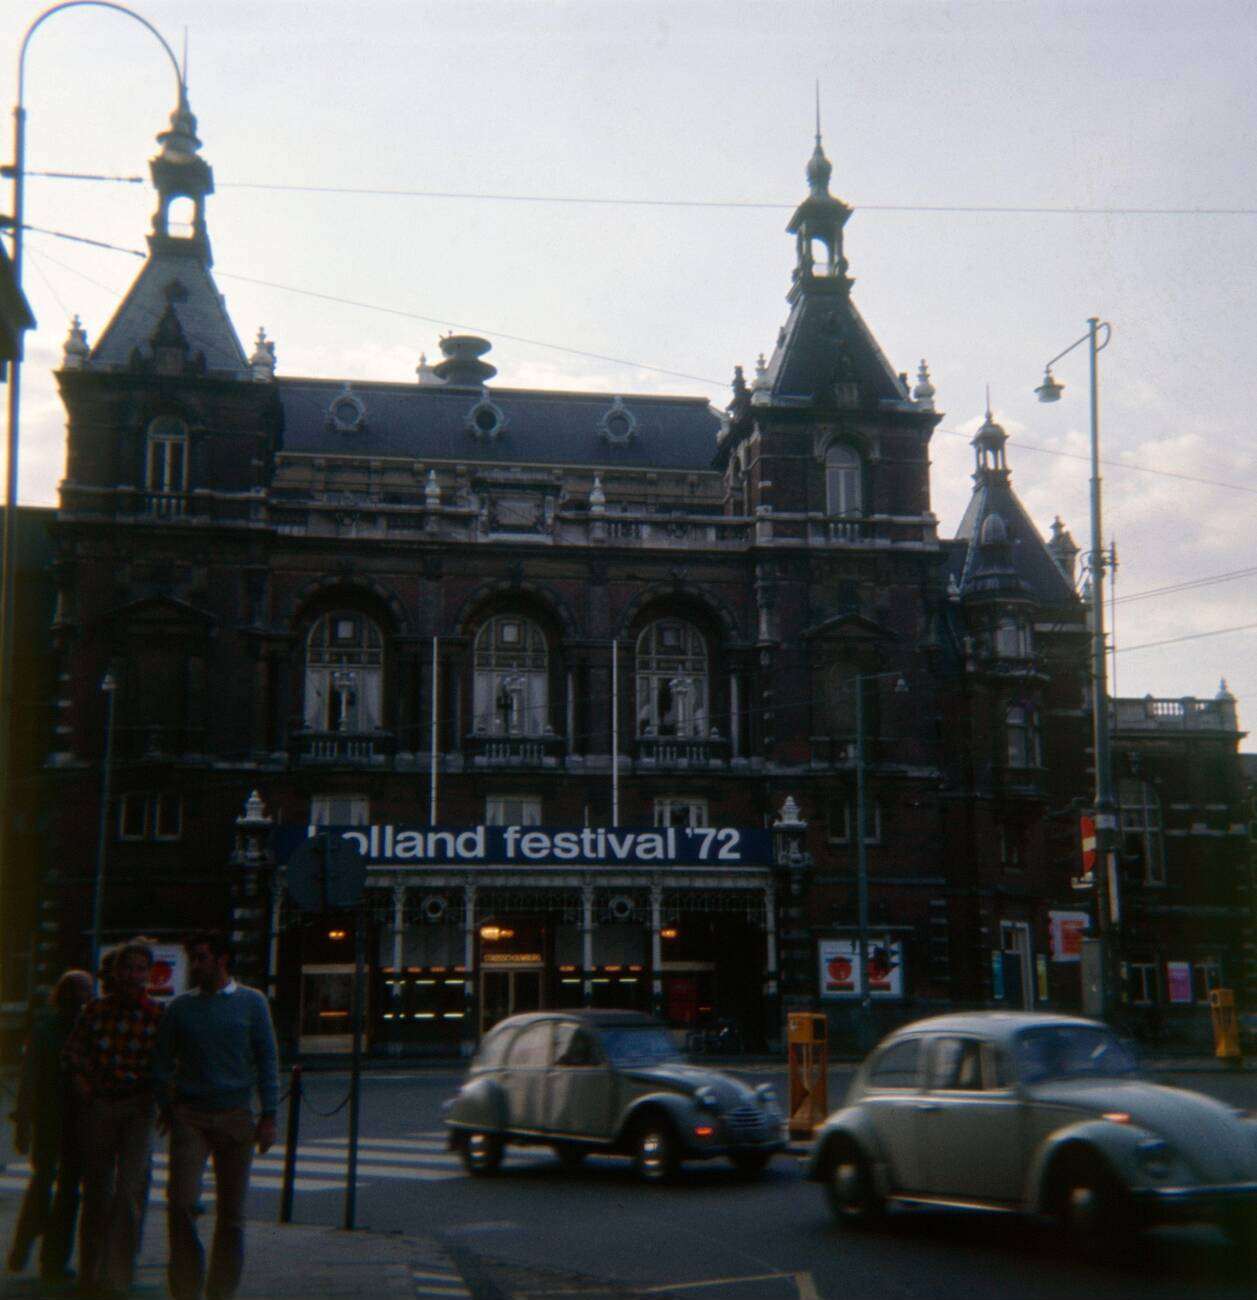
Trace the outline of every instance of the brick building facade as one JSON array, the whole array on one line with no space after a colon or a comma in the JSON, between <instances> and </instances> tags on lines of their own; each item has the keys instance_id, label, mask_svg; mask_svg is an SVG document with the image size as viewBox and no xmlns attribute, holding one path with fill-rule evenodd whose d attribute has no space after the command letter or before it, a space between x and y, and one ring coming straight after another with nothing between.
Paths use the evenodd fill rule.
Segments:
<instances>
[{"instance_id":1,"label":"brick building facade","mask_svg":"<svg viewBox=\"0 0 1257 1300\"><path fill-rule=\"evenodd\" d=\"M185 102L175 113L151 167L158 200L145 267L93 347L76 321L58 377L69 420L68 464L55 524L53 650L59 679L45 775L53 820L46 893L59 906L59 942L46 964L81 953L90 916L106 741L110 749L103 931L175 933L204 920L232 924L259 979L271 979L286 1037L311 1051L344 1045L352 923L298 915L284 896L282 862L315 823L346 829L367 850L371 1048L381 1051L457 1051L508 1010L579 1003L652 1007L679 1027L727 1016L749 1042L777 1041L784 1007L822 1003L845 1032L858 1005L858 790L863 776L872 1012L883 1025L944 1005L1079 1005L1078 967L1059 948L1063 913L1080 911L1078 818L1091 792L1087 606L1076 592L1076 549L1059 523L1046 544L1013 493L1004 431L989 417L975 438L974 495L955 538L940 538L930 503L929 440L940 416L924 361L914 383L891 366L853 303L843 240L850 209L829 193L830 165L817 138L804 199L787 228L796 239L786 322L749 383L738 369L724 412L698 398L526 390L496 386L485 340L451 335L410 384L285 377L263 332L246 352L214 283L205 206L214 184ZM1186 960L1200 984L1236 979L1252 919L1239 895L1244 857L1234 701L1115 702L1133 982L1165 1004ZM185 229L170 224L175 201L191 209Z\"/></svg>"}]
</instances>

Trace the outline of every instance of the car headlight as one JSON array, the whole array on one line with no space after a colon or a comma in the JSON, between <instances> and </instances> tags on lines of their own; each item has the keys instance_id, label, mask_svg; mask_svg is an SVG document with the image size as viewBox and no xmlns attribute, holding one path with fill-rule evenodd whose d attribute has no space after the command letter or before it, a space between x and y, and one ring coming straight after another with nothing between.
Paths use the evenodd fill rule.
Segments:
<instances>
[{"instance_id":1,"label":"car headlight","mask_svg":"<svg viewBox=\"0 0 1257 1300\"><path fill-rule=\"evenodd\" d=\"M696 1089L694 1096L698 1105L706 1109L715 1110L718 1106L718 1097L715 1089L708 1085L703 1085Z\"/></svg>"},{"instance_id":2,"label":"car headlight","mask_svg":"<svg viewBox=\"0 0 1257 1300\"><path fill-rule=\"evenodd\" d=\"M767 1108L773 1109L777 1109L777 1099L775 1091L771 1084L760 1084L755 1089L755 1094L761 1105Z\"/></svg>"},{"instance_id":3,"label":"car headlight","mask_svg":"<svg viewBox=\"0 0 1257 1300\"><path fill-rule=\"evenodd\" d=\"M1150 1177L1161 1179L1169 1176L1171 1171L1173 1156L1168 1143L1159 1138L1148 1138L1140 1141L1137 1148L1138 1157L1141 1167Z\"/></svg>"}]
</instances>

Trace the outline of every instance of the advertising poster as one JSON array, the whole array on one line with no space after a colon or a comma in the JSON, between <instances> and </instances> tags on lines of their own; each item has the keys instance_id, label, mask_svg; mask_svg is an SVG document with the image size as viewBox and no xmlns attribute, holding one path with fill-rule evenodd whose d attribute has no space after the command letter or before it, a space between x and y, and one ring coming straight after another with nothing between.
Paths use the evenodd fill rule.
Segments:
<instances>
[{"instance_id":1,"label":"advertising poster","mask_svg":"<svg viewBox=\"0 0 1257 1300\"><path fill-rule=\"evenodd\" d=\"M152 945L154 960L150 973L148 995L153 999L164 1002L187 990L187 962L186 953L182 945L177 943L157 943Z\"/></svg>"},{"instance_id":2,"label":"advertising poster","mask_svg":"<svg viewBox=\"0 0 1257 1300\"><path fill-rule=\"evenodd\" d=\"M830 999L858 998L860 994L859 941L854 939L823 939L818 942L819 969L821 997ZM869 990L871 998L901 998L903 994L903 970L902 943L888 940L884 937L869 938L867 945L869 960Z\"/></svg>"},{"instance_id":3,"label":"advertising poster","mask_svg":"<svg viewBox=\"0 0 1257 1300\"><path fill-rule=\"evenodd\" d=\"M1090 924L1090 915L1084 911L1049 911L1049 937L1051 957L1054 962L1079 962L1081 957L1082 941Z\"/></svg>"},{"instance_id":4,"label":"advertising poster","mask_svg":"<svg viewBox=\"0 0 1257 1300\"><path fill-rule=\"evenodd\" d=\"M1166 963L1167 996L1170 1003L1191 1003L1193 999L1192 974L1190 963L1186 962L1171 961Z\"/></svg>"}]
</instances>

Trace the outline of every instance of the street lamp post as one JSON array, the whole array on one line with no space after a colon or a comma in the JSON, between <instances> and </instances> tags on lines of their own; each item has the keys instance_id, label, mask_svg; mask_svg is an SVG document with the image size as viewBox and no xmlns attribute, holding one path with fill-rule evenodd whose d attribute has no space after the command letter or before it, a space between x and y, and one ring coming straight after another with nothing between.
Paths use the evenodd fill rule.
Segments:
<instances>
[{"instance_id":1,"label":"street lamp post","mask_svg":"<svg viewBox=\"0 0 1257 1300\"><path fill-rule=\"evenodd\" d=\"M1094 317L1088 319L1088 331L1047 363L1042 384L1034 390L1041 402L1057 402L1064 387L1052 375L1051 366L1085 342L1088 346L1089 360L1090 452L1091 468L1090 491L1091 541L1089 560L1091 582L1093 731L1096 855L1098 879L1094 885L1100 945L1102 1014L1111 1020L1118 1003L1117 957L1120 950L1120 897L1114 853L1116 836L1116 802L1113 791L1104 617L1104 555L1102 537L1101 485L1099 462L1098 353L1109 344L1112 326Z\"/></svg>"},{"instance_id":2,"label":"street lamp post","mask_svg":"<svg viewBox=\"0 0 1257 1300\"><path fill-rule=\"evenodd\" d=\"M105 745L102 768L99 826L95 880L94 884L91 938L91 963L90 972L94 978L99 968L110 804L115 708L117 682L111 671L106 673L100 688L107 698Z\"/></svg>"},{"instance_id":3,"label":"street lamp post","mask_svg":"<svg viewBox=\"0 0 1257 1300\"><path fill-rule=\"evenodd\" d=\"M9 871L9 828L12 792L10 739L14 700L13 677L16 544L18 489L21 366L24 346L20 332L8 376L5 504L0 555L0 884ZM40 13L27 27L20 46L17 75L17 100L14 110L13 162L1 170L12 179L12 212L0 224L11 229L13 282L22 294L25 172L25 61L30 40L45 21L63 10L91 7L115 11L138 22L158 40L174 68L180 104L185 99L185 85L178 61L168 42L150 22L126 6L107 0L63 0Z\"/></svg>"}]
</instances>

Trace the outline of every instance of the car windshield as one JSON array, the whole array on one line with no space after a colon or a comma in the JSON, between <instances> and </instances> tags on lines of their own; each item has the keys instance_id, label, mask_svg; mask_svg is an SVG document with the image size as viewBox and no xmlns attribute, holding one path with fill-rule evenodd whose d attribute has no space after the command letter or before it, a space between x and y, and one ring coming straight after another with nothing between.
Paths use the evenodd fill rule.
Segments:
<instances>
[{"instance_id":1,"label":"car windshield","mask_svg":"<svg viewBox=\"0 0 1257 1300\"><path fill-rule=\"evenodd\" d=\"M1112 1033L1102 1028L1082 1025L1056 1025L1025 1030L1018 1036L1016 1050L1019 1074L1023 1083L1032 1084L1051 1079L1124 1076L1138 1073L1138 1065L1134 1057Z\"/></svg>"},{"instance_id":2,"label":"car windshield","mask_svg":"<svg viewBox=\"0 0 1257 1300\"><path fill-rule=\"evenodd\" d=\"M651 1065L680 1060L680 1053L665 1029L660 1026L643 1026L604 1028L602 1032L603 1049L610 1063L617 1067Z\"/></svg>"}]
</instances>

